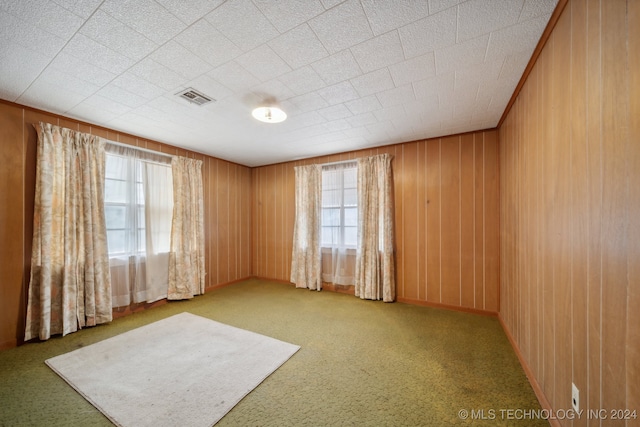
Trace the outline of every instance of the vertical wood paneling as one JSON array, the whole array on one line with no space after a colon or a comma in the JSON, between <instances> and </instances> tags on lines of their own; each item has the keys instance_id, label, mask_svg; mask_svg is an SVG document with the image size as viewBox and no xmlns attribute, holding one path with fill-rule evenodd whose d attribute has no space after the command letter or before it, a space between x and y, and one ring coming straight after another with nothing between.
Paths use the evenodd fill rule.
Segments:
<instances>
[{"instance_id":1,"label":"vertical wood paneling","mask_svg":"<svg viewBox=\"0 0 640 427\"><path fill-rule=\"evenodd\" d=\"M586 89L587 97L587 142L589 207L588 214L589 229L588 290L588 392L588 408L602 408L602 396L601 392L602 376L602 359L601 355L602 339L602 307L601 303L602 285L602 235L601 230L602 214L602 134L601 111L602 86L601 63L601 18L599 1L587 1L587 32L586 36L587 64L587 85Z\"/></svg>"},{"instance_id":2,"label":"vertical wood paneling","mask_svg":"<svg viewBox=\"0 0 640 427\"><path fill-rule=\"evenodd\" d=\"M485 271L483 282L484 294L484 305L477 308L493 312L498 312L500 307L499 292L499 226L500 222L499 201L499 175L498 140L496 132L484 132L484 173L483 177L484 185L484 234L483 232Z\"/></svg>"},{"instance_id":3,"label":"vertical wood paneling","mask_svg":"<svg viewBox=\"0 0 640 427\"><path fill-rule=\"evenodd\" d=\"M23 324L24 313L23 306L23 288L24 272L22 266L23 255L25 240L23 233L25 216L23 210L24 205L23 180L23 165L25 147L23 143L22 111L3 104L0 104L0 170L0 241L3 245L0 249L0 276L2 280L0 287L0 299L3 303L0 312L0 349L16 346L19 341L18 331ZM3 302L11 301L15 304L9 305Z\"/></svg>"},{"instance_id":4,"label":"vertical wood paneling","mask_svg":"<svg viewBox=\"0 0 640 427\"><path fill-rule=\"evenodd\" d=\"M427 205L426 209L427 213L427 261L426 266L427 288L427 301L441 303L441 248L440 244L441 238L441 182L440 153L441 139L430 140L426 142L427 162L426 166L427 174Z\"/></svg>"},{"instance_id":5,"label":"vertical wood paneling","mask_svg":"<svg viewBox=\"0 0 640 427\"><path fill-rule=\"evenodd\" d=\"M620 303L627 298L628 277L626 256L619 256L628 252L628 197L629 185L627 172L628 138L628 79L626 19L626 1L603 1L601 5L602 17L602 91L603 154L603 211L602 234L607 237L603 241L602 272L603 276L602 301L602 330L603 342L602 363L604 367L602 385L603 406L610 408L623 408L626 403L626 387L621 387L625 382L625 352L619 350L618 343L625 343L627 306ZM614 425L615 421L608 421L606 425ZM638 143L637 137L633 143Z\"/></svg>"},{"instance_id":6,"label":"vertical wood paneling","mask_svg":"<svg viewBox=\"0 0 640 427\"><path fill-rule=\"evenodd\" d=\"M415 224L411 233L403 233L404 238L402 243L402 276L398 275L401 288L398 290L398 294L411 299L418 299L419 289L419 230L419 221L417 200L418 170L418 143L409 143L403 145L402 160L403 158L402 191L403 210L402 225L409 224ZM409 200L413 200L413 203L405 203Z\"/></svg>"},{"instance_id":7,"label":"vertical wood paneling","mask_svg":"<svg viewBox=\"0 0 640 427\"><path fill-rule=\"evenodd\" d=\"M474 196L474 134L461 135L460 148L460 216L459 220L460 230L460 261L459 265L460 269L460 305L464 307L474 308L474 272L475 268L474 255Z\"/></svg>"},{"instance_id":8,"label":"vertical wood paneling","mask_svg":"<svg viewBox=\"0 0 640 427\"><path fill-rule=\"evenodd\" d=\"M157 142L141 139L114 131L13 104L0 102L0 141L2 160L0 183L0 193L3 199L0 205L0 236L3 243L0 267L0 349L14 346L22 341L30 267L33 224L33 202L35 194L36 154L37 134L32 124L42 121L101 136L119 142L166 153L176 154L203 160L204 207L205 211L205 244L206 286L210 287L251 276L251 211L250 206L251 184L251 172L249 168Z\"/></svg>"},{"instance_id":9,"label":"vertical wood paneling","mask_svg":"<svg viewBox=\"0 0 640 427\"><path fill-rule=\"evenodd\" d=\"M637 142L640 134L640 73L636 72L640 69L640 13L640 2L628 2L628 19L627 28L629 32L628 45L628 69L637 71L629 75L629 109L630 127L629 152L628 157L629 185L629 217L637 216L640 211L640 186L636 184L640 181L640 146ZM627 303L626 365L626 401L625 408L640 408L640 362L640 322L640 291L640 286L630 286ZM630 283L638 283L640 279L640 244L640 222L631 220L628 234L629 246L627 261L629 272Z\"/></svg>"},{"instance_id":10,"label":"vertical wood paneling","mask_svg":"<svg viewBox=\"0 0 640 427\"><path fill-rule=\"evenodd\" d=\"M640 235L640 196L637 184L640 180L640 151L638 47L639 7L636 1L570 0L499 131L500 144L501 268L500 316L550 405L556 410L571 408L571 382L580 389L581 410L637 409L639 403L640 317L637 309L640 290ZM555 420L559 425L637 425L638 420L599 420L586 414L575 420Z\"/></svg>"},{"instance_id":11,"label":"vertical wood paneling","mask_svg":"<svg viewBox=\"0 0 640 427\"><path fill-rule=\"evenodd\" d=\"M498 230L499 218L498 189L497 135L496 131L488 131L377 148L255 168L251 170L252 182L252 230L254 241L253 275L289 282L295 205L295 184L294 167L301 164L322 163L352 159L363 156L385 153L393 155L396 249L396 273L398 299L405 302L439 304L497 312L499 303L498 288ZM487 186L494 194L486 195ZM493 158L487 160L486 153Z\"/></svg>"},{"instance_id":12,"label":"vertical wood paneling","mask_svg":"<svg viewBox=\"0 0 640 427\"><path fill-rule=\"evenodd\" d=\"M449 305L460 306L460 193L460 152L459 137L442 138L441 153L441 184L442 188L441 199L441 264L442 302Z\"/></svg>"},{"instance_id":13,"label":"vertical wood paneling","mask_svg":"<svg viewBox=\"0 0 640 427\"><path fill-rule=\"evenodd\" d=\"M472 307L477 308L484 308L484 277L485 273L484 240L484 171L484 134L474 134L474 211L473 223L474 233L474 302Z\"/></svg>"},{"instance_id":14,"label":"vertical wood paneling","mask_svg":"<svg viewBox=\"0 0 640 427\"><path fill-rule=\"evenodd\" d=\"M588 380L587 359L584 355L588 354L588 319L587 315L588 289L588 254L589 240L588 215L580 215L580 213L589 211L588 186L588 151L586 133L586 46L584 39L586 32L586 8L583 0L571 3L571 56L570 99L572 99L570 116L571 166L571 256L571 301L569 305L571 307L572 365L571 378L579 390L588 391ZM575 427L588 425L586 417L574 421Z\"/></svg>"}]
</instances>

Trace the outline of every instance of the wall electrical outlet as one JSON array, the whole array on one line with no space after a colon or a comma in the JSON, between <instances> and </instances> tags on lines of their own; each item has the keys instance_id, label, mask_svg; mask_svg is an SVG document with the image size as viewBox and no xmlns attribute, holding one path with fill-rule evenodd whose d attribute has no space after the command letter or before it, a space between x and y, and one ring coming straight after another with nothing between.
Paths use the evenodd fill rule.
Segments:
<instances>
[{"instance_id":1,"label":"wall electrical outlet","mask_svg":"<svg viewBox=\"0 0 640 427\"><path fill-rule=\"evenodd\" d=\"M572 385L572 406L574 410L574 411L579 412L579 390L573 382Z\"/></svg>"}]
</instances>

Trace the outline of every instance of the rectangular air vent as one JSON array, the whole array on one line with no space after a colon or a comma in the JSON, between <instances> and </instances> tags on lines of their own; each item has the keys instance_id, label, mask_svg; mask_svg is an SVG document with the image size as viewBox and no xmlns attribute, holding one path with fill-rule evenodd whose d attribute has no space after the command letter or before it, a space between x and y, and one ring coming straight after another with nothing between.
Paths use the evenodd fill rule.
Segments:
<instances>
[{"instance_id":1,"label":"rectangular air vent","mask_svg":"<svg viewBox=\"0 0 640 427\"><path fill-rule=\"evenodd\" d=\"M188 88L176 94L187 100L191 103L193 103L200 106L206 104L210 102L215 102L216 100L211 97L205 95L192 88Z\"/></svg>"}]
</instances>

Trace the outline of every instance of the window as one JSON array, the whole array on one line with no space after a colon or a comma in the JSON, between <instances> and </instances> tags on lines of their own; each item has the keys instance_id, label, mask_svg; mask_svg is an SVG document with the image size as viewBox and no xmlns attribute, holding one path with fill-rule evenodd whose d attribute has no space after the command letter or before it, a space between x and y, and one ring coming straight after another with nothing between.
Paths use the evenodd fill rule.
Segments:
<instances>
[{"instance_id":1,"label":"window","mask_svg":"<svg viewBox=\"0 0 640 427\"><path fill-rule=\"evenodd\" d=\"M107 153L106 158L105 187L105 213L109 255L111 256L141 254L145 252L145 200L142 176L142 161L131 157Z\"/></svg>"},{"instance_id":2,"label":"window","mask_svg":"<svg viewBox=\"0 0 640 427\"><path fill-rule=\"evenodd\" d=\"M118 307L141 302L152 302L167 296L168 276L168 263L170 246L173 205L171 158L130 148L107 144L106 153L104 196L108 251L110 260L113 306Z\"/></svg>"},{"instance_id":3,"label":"window","mask_svg":"<svg viewBox=\"0 0 640 427\"><path fill-rule=\"evenodd\" d=\"M357 248L357 228L358 218L357 195L357 162L349 162L333 165L324 166L322 170L322 189L321 246L326 247L342 247Z\"/></svg>"}]
</instances>

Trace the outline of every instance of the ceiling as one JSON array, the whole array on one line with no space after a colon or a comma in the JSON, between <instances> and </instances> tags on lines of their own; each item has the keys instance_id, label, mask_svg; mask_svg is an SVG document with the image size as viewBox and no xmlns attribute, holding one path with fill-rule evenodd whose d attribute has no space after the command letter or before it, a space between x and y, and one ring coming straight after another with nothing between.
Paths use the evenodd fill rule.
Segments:
<instances>
[{"instance_id":1,"label":"ceiling","mask_svg":"<svg viewBox=\"0 0 640 427\"><path fill-rule=\"evenodd\" d=\"M101 0L1 0L0 5L0 98L246 165L254 166L495 127L512 95L558 0ZM262 124L251 117L251 110L269 99L275 100L289 117L280 124ZM198 106L175 95L185 88L193 88L217 101Z\"/></svg>"}]
</instances>

